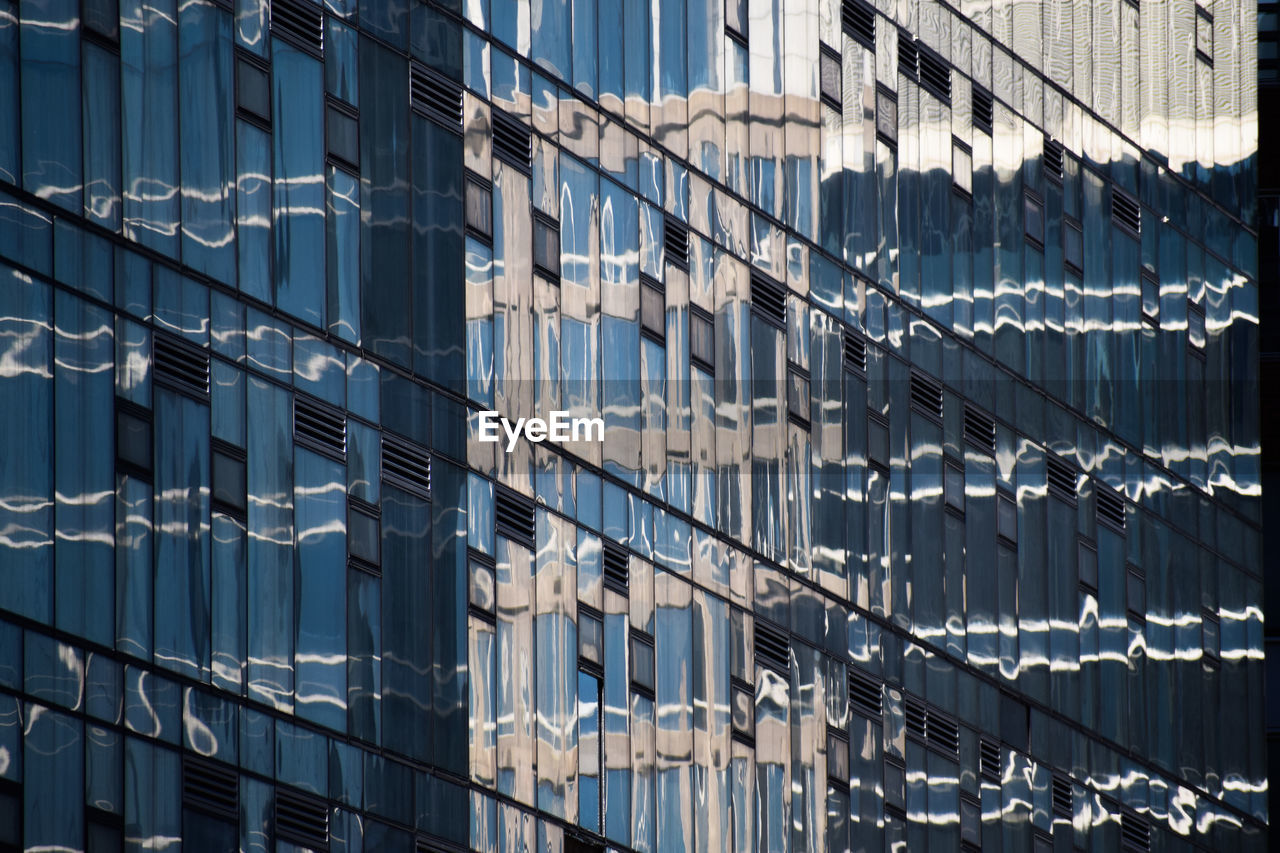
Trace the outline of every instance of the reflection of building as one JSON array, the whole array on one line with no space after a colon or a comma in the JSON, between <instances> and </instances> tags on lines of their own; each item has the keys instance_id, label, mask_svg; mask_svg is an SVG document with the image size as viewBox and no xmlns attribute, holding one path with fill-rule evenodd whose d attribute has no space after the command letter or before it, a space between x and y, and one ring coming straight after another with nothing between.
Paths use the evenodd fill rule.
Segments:
<instances>
[{"instance_id":1,"label":"reflection of building","mask_svg":"<svg viewBox=\"0 0 1280 853\"><path fill-rule=\"evenodd\" d=\"M1262 667L1255 231L1256 10L1237 0L970 2L793 0L363 0L236 0L0 0L0 766L0 849L163 849L179 836L196 849L574 850L1265 849L1266 799ZM530 418L558 409L606 419L604 442L500 448L474 440L475 411Z\"/></svg>"}]
</instances>

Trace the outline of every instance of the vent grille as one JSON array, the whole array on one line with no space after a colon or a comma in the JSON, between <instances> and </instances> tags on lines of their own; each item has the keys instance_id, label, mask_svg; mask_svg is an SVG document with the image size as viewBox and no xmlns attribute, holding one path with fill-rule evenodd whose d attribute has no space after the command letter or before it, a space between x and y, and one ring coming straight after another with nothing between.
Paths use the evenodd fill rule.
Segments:
<instances>
[{"instance_id":1,"label":"vent grille","mask_svg":"<svg viewBox=\"0 0 1280 853\"><path fill-rule=\"evenodd\" d=\"M907 735L923 740L927 737L927 712L923 703L913 697L907 696L904 699L904 706L905 726Z\"/></svg>"},{"instance_id":2,"label":"vent grille","mask_svg":"<svg viewBox=\"0 0 1280 853\"><path fill-rule=\"evenodd\" d=\"M495 495L495 520L497 533L532 547L535 541L535 519L534 504L532 500L508 489L498 488Z\"/></svg>"},{"instance_id":3,"label":"vent grille","mask_svg":"<svg viewBox=\"0 0 1280 853\"><path fill-rule=\"evenodd\" d=\"M867 345L865 339L846 328L843 335L843 355L845 368L861 372L865 372L867 364Z\"/></svg>"},{"instance_id":4,"label":"vent grille","mask_svg":"<svg viewBox=\"0 0 1280 853\"><path fill-rule=\"evenodd\" d=\"M153 340L154 375L157 381L174 390L206 397L209 391L210 359L208 353L188 343L167 335L156 333Z\"/></svg>"},{"instance_id":5,"label":"vent grille","mask_svg":"<svg viewBox=\"0 0 1280 853\"><path fill-rule=\"evenodd\" d=\"M463 111L461 87L455 82L432 70L415 62L410 62L410 84L411 106L419 112L447 129L460 133L462 128Z\"/></svg>"},{"instance_id":6,"label":"vent grille","mask_svg":"<svg viewBox=\"0 0 1280 853\"><path fill-rule=\"evenodd\" d=\"M1115 224L1136 234L1140 232L1141 220L1140 207L1136 200L1117 189L1113 189L1112 196L1112 219Z\"/></svg>"},{"instance_id":7,"label":"vent grille","mask_svg":"<svg viewBox=\"0 0 1280 853\"><path fill-rule=\"evenodd\" d=\"M943 395L941 385L932 379L922 374L916 373L911 376L910 387L912 405L923 413L935 418L941 418L943 413Z\"/></svg>"},{"instance_id":8,"label":"vent grille","mask_svg":"<svg viewBox=\"0 0 1280 853\"><path fill-rule=\"evenodd\" d=\"M851 666L848 669L849 693L850 701L854 710L871 717L879 717L882 712L882 688L879 680Z\"/></svg>"},{"instance_id":9,"label":"vent grille","mask_svg":"<svg viewBox=\"0 0 1280 853\"><path fill-rule=\"evenodd\" d=\"M842 17L843 31L856 41L868 49L874 51L875 47L875 29L876 17L873 9L855 0L844 0L842 7Z\"/></svg>"},{"instance_id":10,"label":"vent grille","mask_svg":"<svg viewBox=\"0 0 1280 853\"><path fill-rule=\"evenodd\" d=\"M1055 184L1061 185L1064 177L1064 148L1062 144L1053 140L1046 138L1044 144L1043 162L1046 177Z\"/></svg>"},{"instance_id":11,"label":"vent grille","mask_svg":"<svg viewBox=\"0 0 1280 853\"><path fill-rule=\"evenodd\" d=\"M969 444L990 454L994 454L996 447L996 432L994 420L979 410L970 405L966 404L964 408L964 437Z\"/></svg>"},{"instance_id":12,"label":"vent grille","mask_svg":"<svg viewBox=\"0 0 1280 853\"><path fill-rule=\"evenodd\" d=\"M688 229L686 224L670 216L664 218L664 244L665 260L683 270L688 270L689 264L689 248Z\"/></svg>"},{"instance_id":13,"label":"vent grille","mask_svg":"<svg viewBox=\"0 0 1280 853\"><path fill-rule=\"evenodd\" d=\"M751 301L757 315L771 324L786 329L786 292L784 287L756 270L751 271Z\"/></svg>"},{"instance_id":14,"label":"vent grille","mask_svg":"<svg viewBox=\"0 0 1280 853\"><path fill-rule=\"evenodd\" d=\"M1073 818L1073 794L1071 781L1063 776L1055 775L1052 779L1052 800L1054 815L1069 819Z\"/></svg>"},{"instance_id":15,"label":"vent grille","mask_svg":"<svg viewBox=\"0 0 1280 853\"><path fill-rule=\"evenodd\" d=\"M1097 489L1096 515L1098 520L1118 529L1123 530L1125 526L1125 507L1123 498L1114 490L1100 483Z\"/></svg>"},{"instance_id":16,"label":"vent grille","mask_svg":"<svg viewBox=\"0 0 1280 853\"><path fill-rule=\"evenodd\" d=\"M1077 484L1076 475L1070 464L1049 453L1046 457L1048 489L1050 495L1054 496L1072 505L1077 503Z\"/></svg>"},{"instance_id":17,"label":"vent grille","mask_svg":"<svg viewBox=\"0 0 1280 853\"><path fill-rule=\"evenodd\" d=\"M321 403L306 398L301 395L295 395L294 404L294 438L296 443L341 462L346 459L346 418L341 412Z\"/></svg>"},{"instance_id":18,"label":"vent grille","mask_svg":"<svg viewBox=\"0 0 1280 853\"><path fill-rule=\"evenodd\" d=\"M953 755L958 755L959 749L959 730L957 725L952 719L935 711L929 711L927 724L929 744L934 747Z\"/></svg>"},{"instance_id":19,"label":"vent grille","mask_svg":"<svg viewBox=\"0 0 1280 853\"><path fill-rule=\"evenodd\" d=\"M993 112L994 104L992 94L974 85L972 93L972 122L974 127L990 135L993 130Z\"/></svg>"},{"instance_id":20,"label":"vent grille","mask_svg":"<svg viewBox=\"0 0 1280 853\"><path fill-rule=\"evenodd\" d=\"M1136 814L1127 812L1121 815L1122 849L1126 853L1144 853L1150 850L1150 826L1148 820Z\"/></svg>"},{"instance_id":21,"label":"vent grille","mask_svg":"<svg viewBox=\"0 0 1280 853\"><path fill-rule=\"evenodd\" d=\"M270 27L272 32L294 45L314 55L321 55L323 48L323 12L320 6L303 0L272 0Z\"/></svg>"},{"instance_id":22,"label":"vent grille","mask_svg":"<svg viewBox=\"0 0 1280 853\"><path fill-rule=\"evenodd\" d=\"M758 664L773 671L782 678L789 678L789 638L786 632L757 618L755 622L754 636L755 646L755 658Z\"/></svg>"},{"instance_id":23,"label":"vent grille","mask_svg":"<svg viewBox=\"0 0 1280 853\"><path fill-rule=\"evenodd\" d=\"M624 595L628 594L629 584L629 568L627 552L623 547L615 543L607 541L603 543L603 581L605 586Z\"/></svg>"},{"instance_id":24,"label":"vent grille","mask_svg":"<svg viewBox=\"0 0 1280 853\"><path fill-rule=\"evenodd\" d=\"M384 434L382 440L382 476L385 481L419 497L429 499L431 487L431 466L430 454L423 448L406 440Z\"/></svg>"},{"instance_id":25,"label":"vent grille","mask_svg":"<svg viewBox=\"0 0 1280 853\"><path fill-rule=\"evenodd\" d=\"M928 51L923 50L919 52L917 61L919 82L922 87L946 103L950 103L951 97L951 78L949 65L939 57Z\"/></svg>"},{"instance_id":26,"label":"vent grille","mask_svg":"<svg viewBox=\"0 0 1280 853\"><path fill-rule=\"evenodd\" d=\"M912 80L918 80L918 66L919 54L915 43L907 33L899 31L898 38L898 72Z\"/></svg>"},{"instance_id":27,"label":"vent grille","mask_svg":"<svg viewBox=\"0 0 1280 853\"><path fill-rule=\"evenodd\" d=\"M527 175L531 173L531 131L517 119L505 113L495 109L492 114L493 150L494 155Z\"/></svg>"},{"instance_id":28,"label":"vent grille","mask_svg":"<svg viewBox=\"0 0 1280 853\"><path fill-rule=\"evenodd\" d=\"M183 804L196 810L217 816L238 819L239 799L238 775L234 769L188 754L183 758L182 792Z\"/></svg>"},{"instance_id":29,"label":"vent grille","mask_svg":"<svg viewBox=\"0 0 1280 853\"><path fill-rule=\"evenodd\" d=\"M1000 782L1001 774L1001 750L998 743L984 738L980 738L979 747L979 772L985 779Z\"/></svg>"},{"instance_id":30,"label":"vent grille","mask_svg":"<svg viewBox=\"0 0 1280 853\"><path fill-rule=\"evenodd\" d=\"M327 850L329 840L327 807L323 800L285 789L278 789L275 798L275 827L277 840L282 840L315 850Z\"/></svg>"}]
</instances>

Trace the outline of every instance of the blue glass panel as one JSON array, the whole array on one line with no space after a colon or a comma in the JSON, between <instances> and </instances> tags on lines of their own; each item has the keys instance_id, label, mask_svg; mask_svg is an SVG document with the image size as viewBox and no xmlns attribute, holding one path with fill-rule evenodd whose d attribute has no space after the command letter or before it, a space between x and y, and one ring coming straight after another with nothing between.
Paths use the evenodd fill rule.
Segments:
<instances>
[{"instance_id":1,"label":"blue glass panel","mask_svg":"<svg viewBox=\"0 0 1280 853\"><path fill-rule=\"evenodd\" d=\"M270 273L271 255L271 150L269 134L245 121L236 121L237 147L237 265L239 286L243 292L264 302L271 302L272 288Z\"/></svg>"},{"instance_id":2,"label":"blue glass panel","mask_svg":"<svg viewBox=\"0 0 1280 853\"><path fill-rule=\"evenodd\" d=\"M81 213L83 169L81 146L79 7L75 0L24 0L20 3L21 35L21 58L24 69L22 93L22 113L23 187L30 192L77 213Z\"/></svg>"},{"instance_id":3,"label":"blue glass panel","mask_svg":"<svg viewBox=\"0 0 1280 853\"><path fill-rule=\"evenodd\" d=\"M62 629L109 647L114 641L113 612L102 604L113 599L115 505L114 448L114 345L111 315L62 290L55 300L55 359L54 408L59 430L55 459L56 527L56 623Z\"/></svg>"},{"instance_id":4,"label":"blue glass panel","mask_svg":"<svg viewBox=\"0 0 1280 853\"><path fill-rule=\"evenodd\" d=\"M86 217L112 231L120 230L122 211L120 100L120 65L119 56L87 41L83 49L84 74L83 125L85 149L84 154L84 189L83 210Z\"/></svg>"},{"instance_id":5,"label":"blue glass panel","mask_svg":"<svg viewBox=\"0 0 1280 853\"><path fill-rule=\"evenodd\" d=\"M293 474L291 394L260 380L250 379L248 389L248 410L254 413L250 420L247 449L249 546L247 563L248 635L248 659L247 680L250 696L278 708L291 709L293 704L294 579L292 490Z\"/></svg>"},{"instance_id":6,"label":"blue glass panel","mask_svg":"<svg viewBox=\"0 0 1280 853\"><path fill-rule=\"evenodd\" d=\"M154 431L155 451L155 591L156 601L155 654L157 664L193 678L207 681L210 673L209 627L210 537L209 409L205 405L166 390L156 394Z\"/></svg>"},{"instance_id":7,"label":"blue glass panel","mask_svg":"<svg viewBox=\"0 0 1280 853\"><path fill-rule=\"evenodd\" d=\"M66 781L83 779L85 751L83 740L83 725L79 720L29 703L26 707L27 725L24 732L24 750L26 758L23 792L24 805L23 835L26 848L80 850L84 831L84 802L81 796L67 796Z\"/></svg>"},{"instance_id":8,"label":"blue glass panel","mask_svg":"<svg viewBox=\"0 0 1280 853\"><path fill-rule=\"evenodd\" d=\"M155 4L134 0L122 0L120 9L122 22L120 42L121 72L121 124L123 132L124 233L128 237L173 257L178 255L179 203L178 105L177 0L160 0Z\"/></svg>"},{"instance_id":9,"label":"blue glass panel","mask_svg":"<svg viewBox=\"0 0 1280 853\"><path fill-rule=\"evenodd\" d=\"M179 13L180 101L180 168L182 180L182 258L187 265L227 284L235 283L236 264L233 243L235 161L234 156L234 93L232 22L230 16L211 1L182 2Z\"/></svg>"},{"instance_id":10,"label":"blue glass panel","mask_svg":"<svg viewBox=\"0 0 1280 853\"><path fill-rule=\"evenodd\" d=\"M274 228L274 261L275 303L280 309L315 326L325 328L324 253L317 249L324 245L325 221L323 70L314 59L277 39L272 50L274 182L272 212Z\"/></svg>"},{"instance_id":11,"label":"blue glass panel","mask_svg":"<svg viewBox=\"0 0 1280 853\"><path fill-rule=\"evenodd\" d=\"M22 452L10 454L0 469L0 525L6 547L0 551L0 607L47 624L52 620L54 503L51 434L54 393L51 362L53 343L50 292L46 285L33 283L27 276L0 267L0 359L13 366L0 374L0 395L7 403L0 407L0 432L8 446L24 448Z\"/></svg>"},{"instance_id":12,"label":"blue glass panel","mask_svg":"<svg viewBox=\"0 0 1280 853\"><path fill-rule=\"evenodd\" d=\"M295 658L297 714L301 717L339 731L345 730L347 693L345 654L347 643L343 628L347 607L344 597L347 548L345 532L346 522L346 475L342 465L306 450L296 450L294 496L296 541L295 560L296 629Z\"/></svg>"}]
</instances>

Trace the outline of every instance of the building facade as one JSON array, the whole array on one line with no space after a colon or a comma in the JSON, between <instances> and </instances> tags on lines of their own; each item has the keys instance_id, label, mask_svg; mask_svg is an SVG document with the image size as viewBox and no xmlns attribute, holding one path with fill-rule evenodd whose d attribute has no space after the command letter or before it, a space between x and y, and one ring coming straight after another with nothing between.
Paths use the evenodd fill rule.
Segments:
<instances>
[{"instance_id":1,"label":"building facade","mask_svg":"<svg viewBox=\"0 0 1280 853\"><path fill-rule=\"evenodd\" d=\"M1248 0L843 0L91 0L0 1L0 850L1008 851L1267 850L1258 372L1257 7ZM602 418L603 439L484 441L482 415Z\"/></svg>"}]
</instances>

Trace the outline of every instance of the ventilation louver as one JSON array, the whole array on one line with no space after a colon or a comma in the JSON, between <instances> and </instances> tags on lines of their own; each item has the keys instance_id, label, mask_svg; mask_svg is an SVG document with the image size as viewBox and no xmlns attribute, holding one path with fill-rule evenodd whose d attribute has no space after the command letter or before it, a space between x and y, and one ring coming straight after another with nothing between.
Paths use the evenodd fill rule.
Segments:
<instances>
[{"instance_id":1,"label":"ventilation louver","mask_svg":"<svg viewBox=\"0 0 1280 853\"><path fill-rule=\"evenodd\" d=\"M153 341L154 376L157 382L174 390L207 398L209 391L210 359L207 352L184 341L161 333L155 333Z\"/></svg>"},{"instance_id":2,"label":"ventilation louver","mask_svg":"<svg viewBox=\"0 0 1280 853\"><path fill-rule=\"evenodd\" d=\"M994 420L979 410L970 405L966 404L964 408L964 438L971 445L989 454L994 454L996 447L996 432Z\"/></svg>"},{"instance_id":3,"label":"ventilation louver","mask_svg":"<svg viewBox=\"0 0 1280 853\"><path fill-rule=\"evenodd\" d=\"M919 82L922 88L949 104L951 99L951 79L949 65L938 56L927 50L919 50L917 61Z\"/></svg>"},{"instance_id":4,"label":"ventilation louver","mask_svg":"<svg viewBox=\"0 0 1280 853\"><path fill-rule=\"evenodd\" d=\"M879 680L851 666L848 669L849 692L850 702L853 709L869 717L879 717L882 712L882 688Z\"/></svg>"},{"instance_id":5,"label":"ventilation louver","mask_svg":"<svg viewBox=\"0 0 1280 853\"><path fill-rule=\"evenodd\" d=\"M905 729L907 735L923 741L927 735L927 712L923 703L910 696L904 696L904 704Z\"/></svg>"},{"instance_id":6,"label":"ventilation louver","mask_svg":"<svg viewBox=\"0 0 1280 853\"><path fill-rule=\"evenodd\" d=\"M845 368L859 372L865 372L867 364L867 345L865 339L845 328L843 335L843 359Z\"/></svg>"},{"instance_id":7,"label":"ventilation louver","mask_svg":"<svg viewBox=\"0 0 1280 853\"><path fill-rule=\"evenodd\" d=\"M531 131L517 119L495 108L492 113L493 155L527 175L531 174Z\"/></svg>"},{"instance_id":8,"label":"ventilation louver","mask_svg":"<svg viewBox=\"0 0 1280 853\"><path fill-rule=\"evenodd\" d=\"M270 28L273 33L299 48L316 56L321 56L323 49L323 11L320 6L305 0L271 0Z\"/></svg>"},{"instance_id":9,"label":"ventilation louver","mask_svg":"<svg viewBox=\"0 0 1280 853\"><path fill-rule=\"evenodd\" d=\"M497 533L533 548L535 540L535 508L532 500L513 491L503 488L497 488L495 492L495 520Z\"/></svg>"},{"instance_id":10,"label":"ventilation louver","mask_svg":"<svg viewBox=\"0 0 1280 853\"><path fill-rule=\"evenodd\" d=\"M431 458L426 449L407 440L392 436L384 433L382 440L382 478L387 482L410 493L426 499L430 499L431 483Z\"/></svg>"},{"instance_id":11,"label":"ventilation louver","mask_svg":"<svg viewBox=\"0 0 1280 853\"><path fill-rule=\"evenodd\" d=\"M934 418L941 418L943 413L943 399L942 386L934 380L920 373L913 373L910 381L911 403L918 410Z\"/></svg>"},{"instance_id":12,"label":"ventilation louver","mask_svg":"<svg viewBox=\"0 0 1280 853\"><path fill-rule=\"evenodd\" d=\"M753 268L751 275L751 302L757 316L778 327L785 329L787 312L786 303L786 291L784 287Z\"/></svg>"},{"instance_id":13,"label":"ventilation louver","mask_svg":"<svg viewBox=\"0 0 1280 853\"><path fill-rule=\"evenodd\" d=\"M1132 812L1124 812L1121 817L1122 849L1126 853L1145 853L1150 850L1150 825L1146 819Z\"/></svg>"},{"instance_id":14,"label":"ventilation louver","mask_svg":"<svg viewBox=\"0 0 1280 853\"><path fill-rule=\"evenodd\" d=\"M411 107L443 127L457 133L461 133L463 116L462 89L457 83L433 70L415 62L410 62L410 89Z\"/></svg>"},{"instance_id":15,"label":"ventilation louver","mask_svg":"<svg viewBox=\"0 0 1280 853\"><path fill-rule=\"evenodd\" d=\"M1001 777L1001 750L999 744L985 738L980 738L979 745L979 770L981 775L988 780L999 781Z\"/></svg>"},{"instance_id":16,"label":"ventilation louver","mask_svg":"<svg viewBox=\"0 0 1280 853\"><path fill-rule=\"evenodd\" d=\"M1061 185L1064 177L1064 146L1059 142L1046 138L1044 142L1043 164L1046 178L1057 185Z\"/></svg>"},{"instance_id":17,"label":"ventilation louver","mask_svg":"<svg viewBox=\"0 0 1280 853\"><path fill-rule=\"evenodd\" d=\"M346 456L346 418L341 412L329 406L296 393L294 400L294 438L296 443L336 460L344 463Z\"/></svg>"},{"instance_id":18,"label":"ventilation louver","mask_svg":"<svg viewBox=\"0 0 1280 853\"><path fill-rule=\"evenodd\" d=\"M918 60L919 54L916 44L907 33L900 31L898 35L898 67L899 73L914 81L918 79Z\"/></svg>"},{"instance_id":19,"label":"ventilation louver","mask_svg":"<svg viewBox=\"0 0 1280 853\"><path fill-rule=\"evenodd\" d=\"M928 714L927 727L928 741L931 746L952 755L958 755L959 749L959 727L951 718L931 709Z\"/></svg>"},{"instance_id":20,"label":"ventilation louver","mask_svg":"<svg viewBox=\"0 0 1280 853\"><path fill-rule=\"evenodd\" d=\"M664 218L664 243L665 261L683 270L689 270L689 242L687 225L675 218L669 216Z\"/></svg>"},{"instance_id":21,"label":"ventilation louver","mask_svg":"<svg viewBox=\"0 0 1280 853\"><path fill-rule=\"evenodd\" d=\"M1096 512L1098 521L1106 523L1115 528L1123 530L1125 526L1125 506L1123 497L1113 489L1103 484L1099 483L1096 489Z\"/></svg>"},{"instance_id":22,"label":"ventilation louver","mask_svg":"<svg viewBox=\"0 0 1280 853\"><path fill-rule=\"evenodd\" d=\"M871 51L875 51L875 30L876 16L874 10L870 7L854 0L844 0L842 7L842 25L845 33Z\"/></svg>"},{"instance_id":23,"label":"ventilation louver","mask_svg":"<svg viewBox=\"0 0 1280 853\"><path fill-rule=\"evenodd\" d=\"M1112 219L1115 224L1135 234L1140 233L1141 221L1140 207L1137 201L1123 192L1113 188L1112 195Z\"/></svg>"},{"instance_id":24,"label":"ventilation louver","mask_svg":"<svg viewBox=\"0 0 1280 853\"><path fill-rule=\"evenodd\" d=\"M1062 500L1074 506L1077 501L1077 483L1075 471L1069 464L1049 453L1046 457L1047 481L1049 494Z\"/></svg>"},{"instance_id":25,"label":"ventilation louver","mask_svg":"<svg viewBox=\"0 0 1280 853\"><path fill-rule=\"evenodd\" d=\"M624 595L628 595L629 583L629 564L627 551L620 545L606 540L603 544L603 582L606 587Z\"/></svg>"},{"instance_id":26,"label":"ventilation louver","mask_svg":"<svg viewBox=\"0 0 1280 853\"><path fill-rule=\"evenodd\" d=\"M785 679L789 678L789 638L786 632L756 618L754 631L755 657L757 663Z\"/></svg>"},{"instance_id":27,"label":"ventilation louver","mask_svg":"<svg viewBox=\"0 0 1280 853\"><path fill-rule=\"evenodd\" d=\"M993 130L993 114L994 104L992 94L974 85L972 92L972 122L974 127L990 135Z\"/></svg>"},{"instance_id":28,"label":"ventilation louver","mask_svg":"<svg viewBox=\"0 0 1280 853\"><path fill-rule=\"evenodd\" d=\"M238 819L239 801L238 775L235 769L215 762L188 754L183 757L182 778L182 800L184 806L212 815L232 819Z\"/></svg>"},{"instance_id":29,"label":"ventilation louver","mask_svg":"<svg viewBox=\"0 0 1280 853\"><path fill-rule=\"evenodd\" d=\"M283 788L279 788L275 797L275 833L277 841L285 841L313 850L327 850L329 845L328 810L325 802L317 798Z\"/></svg>"},{"instance_id":30,"label":"ventilation louver","mask_svg":"<svg viewBox=\"0 0 1280 853\"><path fill-rule=\"evenodd\" d=\"M1052 779L1052 802L1054 814L1059 817L1071 819L1073 815L1073 795L1072 784L1068 778L1055 774Z\"/></svg>"}]
</instances>

